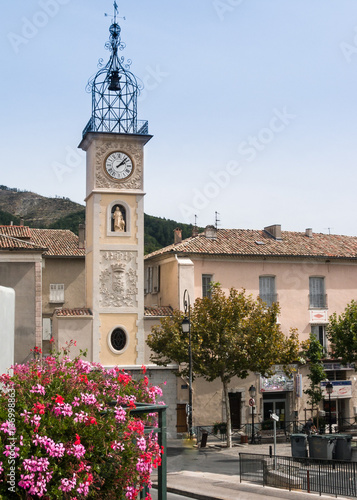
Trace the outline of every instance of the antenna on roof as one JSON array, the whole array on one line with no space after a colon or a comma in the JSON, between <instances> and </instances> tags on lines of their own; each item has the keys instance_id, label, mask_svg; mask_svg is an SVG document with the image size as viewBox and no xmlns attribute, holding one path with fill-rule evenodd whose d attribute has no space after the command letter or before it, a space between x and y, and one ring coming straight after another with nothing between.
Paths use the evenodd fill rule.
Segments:
<instances>
[{"instance_id":1,"label":"antenna on roof","mask_svg":"<svg viewBox=\"0 0 357 500\"><path fill-rule=\"evenodd\" d=\"M215 228L218 229L218 226L220 222L220 219L217 217L220 215L216 210L215 215Z\"/></svg>"},{"instance_id":2,"label":"antenna on roof","mask_svg":"<svg viewBox=\"0 0 357 500\"><path fill-rule=\"evenodd\" d=\"M194 225L192 231L192 237L194 237L198 236L197 219L198 218L196 214L194 215L195 219Z\"/></svg>"},{"instance_id":3,"label":"antenna on roof","mask_svg":"<svg viewBox=\"0 0 357 500\"><path fill-rule=\"evenodd\" d=\"M329 236L331 233L331 229L334 229L332 227L328 227L323 229L327 229L328 231Z\"/></svg>"}]
</instances>

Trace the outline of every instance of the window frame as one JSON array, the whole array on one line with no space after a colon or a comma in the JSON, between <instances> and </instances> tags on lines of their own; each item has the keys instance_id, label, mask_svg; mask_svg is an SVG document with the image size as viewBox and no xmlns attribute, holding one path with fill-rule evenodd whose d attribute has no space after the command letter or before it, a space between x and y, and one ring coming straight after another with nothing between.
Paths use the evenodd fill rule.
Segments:
<instances>
[{"instance_id":1,"label":"window frame","mask_svg":"<svg viewBox=\"0 0 357 500\"><path fill-rule=\"evenodd\" d=\"M259 278L259 296L262 301L267 304L268 307L271 307L273 303L277 302L276 283L276 276L274 275L260 275ZM269 279L273 286L269 286L270 291L269 293L263 292L263 287L262 285L263 281L268 281ZM268 298L268 300L265 299Z\"/></svg>"}]
</instances>

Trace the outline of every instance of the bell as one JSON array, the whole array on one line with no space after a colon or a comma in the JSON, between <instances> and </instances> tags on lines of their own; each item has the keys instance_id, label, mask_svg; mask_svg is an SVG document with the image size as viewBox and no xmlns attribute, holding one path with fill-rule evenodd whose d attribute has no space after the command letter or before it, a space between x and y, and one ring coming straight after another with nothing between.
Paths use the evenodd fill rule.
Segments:
<instances>
[{"instance_id":1,"label":"bell","mask_svg":"<svg viewBox=\"0 0 357 500\"><path fill-rule=\"evenodd\" d=\"M113 70L111 73L109 87L107 88L111 91L119 91L121 90L120 83L120 79L118 70Z\"/></svg>"}]
</instances>

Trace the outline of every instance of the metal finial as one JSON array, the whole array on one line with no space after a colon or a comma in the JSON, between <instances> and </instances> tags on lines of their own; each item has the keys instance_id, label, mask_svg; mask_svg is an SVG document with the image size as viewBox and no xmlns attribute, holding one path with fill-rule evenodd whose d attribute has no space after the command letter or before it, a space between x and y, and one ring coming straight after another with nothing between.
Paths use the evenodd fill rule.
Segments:
<instances>
[{"instance_id":1,"label":"metal finial","mask_svg":"<svg viewBox=\"0 0 357 500\"><path fill-rule=\"evenodd\" d=\"M84 136L88 131L120 133L148 134L148 127L147 122L138 122L137 117L137 98L142 86L138 81L134 74L130 71L131 60L125 58L118 53L125 48L125 44L121 40L121 28L118 23L118 3L114 0L113 4L114 8L114 17L109 28L110 36L108 42L104 45L111 53L109 60L105 65L102 59L98 62L99 70L94 77L90 79L87 86L87 90L92 93L92 116L83 132Z\"/></svg>"}]
</instances>

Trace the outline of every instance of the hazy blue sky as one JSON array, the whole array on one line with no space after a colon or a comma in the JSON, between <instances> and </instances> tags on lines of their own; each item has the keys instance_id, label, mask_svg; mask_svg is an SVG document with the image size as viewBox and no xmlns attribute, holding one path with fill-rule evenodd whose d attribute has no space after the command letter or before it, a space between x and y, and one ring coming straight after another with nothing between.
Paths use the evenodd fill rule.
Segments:
<instances>
[{"instance_id":1,"label":"hazy blue sky","mask_svg":"<svg viewBox=\"0 0 357 500\"><path fill-rule=\"evenodd\" d=\"M315 231L357 235L357 160L357 0L118 0L121 17L122 39L127 46L122 55L133 60L132 71L147 85L139 101L139 118L149 120L149 131L155 136L146 146L145 184L145 213L192 223L196 213L199 225L213 224L215 211L220 213L221 227L256 229L279 222L284 230L304 231L309 226ZM85 92L86 82L97 70L98 58L108 59L110 53L104 48L113 11L112 0L13 0L2 5L1 26L2 39L1 48L1 131L2 155L0 184L33 191L46 196L65 196L83 204L85 192L85 154L77 149L82 131L91 115L91 96Z\"/></svg>"}]
</instances>

